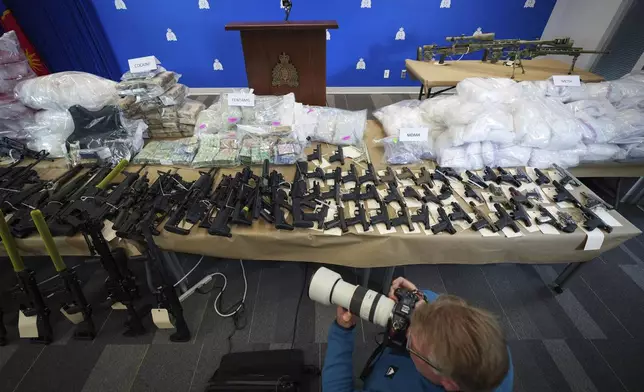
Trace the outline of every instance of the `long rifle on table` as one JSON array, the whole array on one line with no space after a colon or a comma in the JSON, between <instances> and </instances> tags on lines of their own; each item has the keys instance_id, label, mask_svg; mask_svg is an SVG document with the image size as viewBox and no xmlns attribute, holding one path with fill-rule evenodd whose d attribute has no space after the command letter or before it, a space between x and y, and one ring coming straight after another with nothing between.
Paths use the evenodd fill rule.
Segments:
<instances>
[{"instance_id":1,"label":"long rifle on table","mask_svg":"<svg viewBox=\"0 0 644 392\"><path fill-rule=\"evenodd\" d=\"M69 320L78 325L74 335L74 339L85 340L93 340L96 335L96 331L92 316L92 309L84 294L79 280L76 275L75 271L68 269L61 256L56 245L42 213L38 210L32 210L31 216L48 252L60 279L63 281L65 290L69 296L69 301L65 302L61 310Z\"/></svg>"},{"instance_id":2,"label":"long rifle on table","mask_svg":"<svg viewBox=\"0 0 644 392\"><path fill-rule=\"evenodd\" d=\"M48 219L47 222L53 234L57 236L63 235L68 236L76 234L82 225L85 219L104 219L104 215L111 211L120 200L124 193L135 180L139 177L139 173L128 173L124 181L119 184L107 197L102 197L111 183L125 168L130 163L126 160L121 160L108 174L103 177L99 183L94 186L89 186L80 194L76 198L77 192L71 197L68 204L52 219ZM98 199L102 201L101 205L92 207L94 199Z\"/></svg>"},{"instance_id":3,"label":"long rifle on table","mask_svg":"<svg viewBox=\"0 0 644 392\"><path fill-rule=\"evenodd\" d=\"M216 175L215 167L208 172L201 172L199 178L192 185L185 196L182 202L177 205L173 212L170 214L169 218L164 227L168 231L176 234L187 235L190 233L190 229L186 229L180 226L185 217L188 222L188 216L193 225L200 219L201 213L200 205L204 205L204 200L210 192L213 184L213 179Z\"/></svg>"},{"instance_id":4,"label":"long rifle on table","mask_svg":"<svg viewBox=\"0 0 644 392\"><path fill-rule=\"evenodd\" d=\"M47 219L56 214L63 208L72 195L83 190L89 185L91 181L97 178L100 180L101 173L107 174L107 168L100 169L98 166L94 166L84 173L72 179L59 189L55 189L53 193L42 198L38 197L28 199L22 204L30 209L39 209ZM14 213L9 222L13 235L19 238L24 238L31 234L35 231L35 226L27 210L21 209Z\"/></svg>"},{"instance_id":5,"label":"long rifle on table","mask_svg":"<svg viewBox=\"0 0 644 392\"><path fill-rule=\"evenodd\" d=\"M0 207L2 211L6 213L19 210L25 206L29 207L39 203L54 191L62 184L66 183L77 175L83 168L81 164L67 171L57 178L50 181L40 181L34 184L27 186L21 190L5 198Z\"/></svg>"},{"instance_id":6,"label":"long rifle on table","mask_svg":"<svg viewBox=\"0 0 644 392\"><path fill-rule=\"evenodd\" d=\"M35 342L47 344L51 343L53 339L53 331L49 320L50 310L47 306L39 289L35 277L35 272L25 267L23 260L19 253L17 245L14 238L11 234L3 213L0 210L0 237L12 264L15 273L18 279L18 290L23 297L20 307L21 316L19 322L20 337L31 338ZM33 328L35 323L35 331Z\"/></svg>"}]
</instances>

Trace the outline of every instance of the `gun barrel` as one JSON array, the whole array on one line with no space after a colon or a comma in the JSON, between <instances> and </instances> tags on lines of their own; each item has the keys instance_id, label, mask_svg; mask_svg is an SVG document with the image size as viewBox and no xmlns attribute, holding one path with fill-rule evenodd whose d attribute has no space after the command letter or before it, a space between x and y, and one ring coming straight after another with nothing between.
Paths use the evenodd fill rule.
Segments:
<instances>
[{"instance_id":1,"label":"gun barrel","mask_svg":"<svg viewBox=\"0 0 644 392\"><path fill-rule=\"evenodd\" d=\"M25 266L21 256L20 256L16 242L6 222L5 217L0 209L0 237L12 264L14 271L17 273L25 271Z\"/></svg>"},{"instance_id":2,"label":"gun barrel","mask_svg":"<svg viewBox=\"0 0 644 392\"><path fill-rule=\"evenodd\" d=\"M444 39L449 42L454 42L467 40L490 41L496 40L495 39L495 33L485 33L476 35L468 36L449 36Z\"/></svg>"},{"instance_id":3,"label":"gun barrel","mask_svg":"<svg viewBox=\"0 0 644 392\"><path fill-rule=\"evenodd\" d=\"M66 265L63 260L54 241L53 237L43 215L40 210L33 210L30 214L37 229L43 241L57 272L60 273L67 269Z\"/></svg>"},{"instance_id":4,"label":"gun barrel","mask_svg":"<svg viewBox=\"0 0 644 392\"><path fill-rule=\"evenodd\" d=\"M125 169L129 163L127 160L123 159L117 165L96 187L103 190L107 188L107 187L111 182L113 180Z\"/></svg>"},{"instance_id":5,"label":"gun barrel","mask_svg":"<svg viewBox=\"0 0 644 392\"><path fill-rule=\"evenodd\" d=\"M588 50L580 48L570 47L571 48L561 47L562 48L556 47L541 47L533 51L537 53L550 54L572 55L581 54L610 54L610 51L606 51Z\"/></svg>"}]
</instances>

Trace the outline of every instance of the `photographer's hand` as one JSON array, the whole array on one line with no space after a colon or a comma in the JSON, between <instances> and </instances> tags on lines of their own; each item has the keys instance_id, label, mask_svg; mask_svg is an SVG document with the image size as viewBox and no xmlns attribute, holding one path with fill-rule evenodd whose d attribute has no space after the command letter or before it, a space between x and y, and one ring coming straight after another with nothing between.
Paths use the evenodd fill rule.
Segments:
<instances>
[{"instance_id":1,"label":"photographer's hand","mask_svg":"<svg viewBox=\"0 0 644 392\"><path fill-rule=\"evenodd\" d=\"M392 283L388 296L391 300L397 301L397 299L395 295L394 294L396 289L400 288L404 288L413 291L418 290L416 286L412 283L406 279L402 277L397 277Z\"/></svg>"},{"instance_id":2,"label":"photographer's hand","mask_svg":"<svg viewBox=\"0 0 644 392\"><path fill-rule=\"evenodd\" d=\"M336 313L336 321L338 325L344 328L349 329L356 325L356 317L347 310L338 305Z\"/></svg>"}]
</instances>

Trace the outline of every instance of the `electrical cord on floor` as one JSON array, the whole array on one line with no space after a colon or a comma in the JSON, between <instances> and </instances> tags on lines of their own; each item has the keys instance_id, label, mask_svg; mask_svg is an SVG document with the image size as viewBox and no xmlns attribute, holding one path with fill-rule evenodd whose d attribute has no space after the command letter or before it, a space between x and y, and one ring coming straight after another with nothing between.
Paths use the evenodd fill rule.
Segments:
<instances>
[{"instance_id":1,"label":"electrical cord on floor","mask_svg":"<svg viewBox=\"0 0 644 392\"><path fill-rule=\"evenodd\" d=\"M236 332L244 329L247 324L247 320L245 312L245 304L241 302L241 308L232 316L233 324L233 329L227 337L228 347L228 353L232 353L232 339Z\"/></svg>"},{"instance_id":2,"label":"electrical cord on floor","mask_svg":"<svg viewBox=\"0 0 644 392\"><path fill-rule=\"evenodd\" d=\"M248 288L247 278L244 266L242 260L239 260L242 272L242 276L244 281L244 290L242 299L227 309L223 311L220 310L222 296L227 287L228 281L226 275L220 272L212 273L206 276L206 278L210 277L214 283L215 276L221 276L223 279L223 284L214 302L214 309L218 315L225 318L232 317L238 312L241 311L246 299ZM200 288L195 289L196 292L205 296L220 287L214 284L213 284L212 288L204 290ZM196 267L196 266L185 276L187 277Z\"/></svg>"},{"instance_id":3,"label":"electrical cord on floor","mask_svg":"<svg viewBox=\"0 0 644 392\"><path fill-rule=\"evenodd\" d=\"M224 284L221 290L217 296L214 303L214 307L217 314L222 317L226 318L234 316L243 308L247 296L248 284L245 269L242 261L240 258L240 265L242 270L242 274L244 281L244 292L241 301L234 305L230 308L222 313L218 308L218 304L220 304L221 297L225 290L227 286L227 279L225 275L218 272L211 275L212 276L221 276L224 280ZM233 311L233 307L235 310Z\"/></svg>"},{"instance_id":4,"label":"electrical cord on floor","mask_svg":"<svg viewBox=\"0 0 644 392\"><path fill-rule=\"evenodd\" d=\"M204 258L204 255L201 256L201 257L191 270L187 273L173 285L176 287L179 285L188 278L191 273L200 265Z\"/></svg>"},{"instance_id":5,"label":"electrical cord on floor","mask_svg":"<svg viewBox=\"0 0 644 392\"><path fill-rule=\"evenodd\" d=\"M292 336L291 348L294 348L294 346L296 335L297 324L301 302L304 295L304 292L307 285L307 281L308 271L309 264L307 263L305 264L304 277L303 282L296 309Z\"/></svg>"},{"instance_id":6,"label":"electrical cord on floor","mask_svg":"<svg viewBox=\"0 0 644 392\"><path fill-rule=\"evenodd\" d=\"M220 316L226 318L232 318L233 322L233 331L227 336L228 348L228 353L232 352L232 339L236 332L245 328L247 324L247 318L245 312L245 302L248 290L248 283L245 269L242 260L240 259L240 265L244 282L244 291L241 300L224 310L221 310L223 295L227 287L228 279L223 273L217 272L209 275L213 278L217 276L221 276L224 282L214 302L214 308L216 313ZM219 286L214 285L210 290L205 290L197 289L196 291L200 294L208 294Z\"/></svg>"}]
</instances>

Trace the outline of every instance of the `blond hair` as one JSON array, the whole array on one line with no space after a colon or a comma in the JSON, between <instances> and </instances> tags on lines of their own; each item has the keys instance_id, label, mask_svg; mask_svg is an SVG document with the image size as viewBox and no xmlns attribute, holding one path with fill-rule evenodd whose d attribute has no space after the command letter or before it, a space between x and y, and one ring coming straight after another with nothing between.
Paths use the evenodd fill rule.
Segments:
<instances>
[{"instance_id":1,"label":"blond hair","mask_svg":"<svg viewBox=\"0 0 644 392\"><path fill-rule=\"evenodd\" d=\"M505 339L500 326L495 316L484 310L471 306L461 298L449 295L441 295L434 301L417 307L412 315L411 330L419 350L439 368L441 376L454 380L463 391L491 391L503 381L509 369L509 356Z\"/></svg>"}]
</instances>

